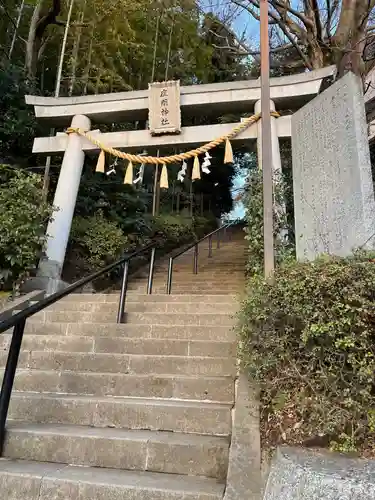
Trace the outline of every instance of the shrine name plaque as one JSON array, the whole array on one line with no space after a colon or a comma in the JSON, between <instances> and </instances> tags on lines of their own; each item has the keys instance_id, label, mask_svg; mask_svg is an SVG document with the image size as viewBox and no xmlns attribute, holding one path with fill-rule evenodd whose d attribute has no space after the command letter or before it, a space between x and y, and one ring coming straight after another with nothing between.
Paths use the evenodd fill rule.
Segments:
<instances>
[{"instance_id":1,"label":"shrine name plaque","mask_svg":"<svg viewBox=\"0 0 375 500\"><path fill-rule=\"evenodd\" d=\"M180 88L180 80L175 81L157 82L149 84L149 128L152 135L155 135L171 133L177 134L181 132Z\"/></svg>"}]
</instances>

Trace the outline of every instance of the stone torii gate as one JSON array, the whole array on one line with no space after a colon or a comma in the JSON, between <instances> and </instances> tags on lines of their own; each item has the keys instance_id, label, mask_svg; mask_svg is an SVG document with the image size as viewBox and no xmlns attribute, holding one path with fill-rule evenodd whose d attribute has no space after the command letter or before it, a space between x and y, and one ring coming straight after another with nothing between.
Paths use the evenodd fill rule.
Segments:
<instances>
[{"instance_id":1,"label":"stone torii gate","mask_svg":"<svg viewBox=\"0 0 375 500\"><path fill-rule=\"evenodd\" d=\"M47 228L48 236L45 259L40 263L38 275L45 280L43 284L51 291L55 289L60 280L83 166L86 153L100 151L94 144L74 133L57 133L57 136L35 138L32 152L48 155L65 153L62 164L53 204L58 208ZM148 120L148 90L86 96L54 98L50 97L26 96L26 103L34 106L36 118L52 127L69 127L79 128L89 131L95 123L110 123L126 121ZM181 87L180 104L183 116L192 116L202 114L216 117L228 113L260 113L260 98L261 92L260 79L243 81ZM229 132L236 124L230 123L199 126L182 127L180 135L151 136L148 130L116 132L100 134L100 140L108 146L132 152L137 152L149 148L157 148L161 151L171 147L184 149L197 147ZM320 92L323 79L335 75L335 66L325 68L306 73L270 79L271 110L283 111L288 110L296 111L310 101ZM291 138L291 116L287 115L272 119L272 139L273 167L275 171L281 169L279 138ZM258 162L261 167L261 119L231 140L240 146L257 140ZM92 130L91 134L100 133Z\"/></svg>"}]
</instances>

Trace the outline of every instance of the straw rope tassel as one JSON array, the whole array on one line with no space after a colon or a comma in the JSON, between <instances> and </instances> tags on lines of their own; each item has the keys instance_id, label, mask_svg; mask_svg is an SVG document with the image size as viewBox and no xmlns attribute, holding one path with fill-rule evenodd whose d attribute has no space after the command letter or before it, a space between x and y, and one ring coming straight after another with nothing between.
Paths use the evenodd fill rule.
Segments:
<instances>
[{"instance_id":1,"label":"straw rope tassel","mask_svg":"<svg viewBox=\"0 0 375 500\"><path fill-rule=\"evenodd\" d=\"M126 172L124 180L124 184L130 184L130 186L133 182L133 166L132 161L129 161Z\"/></svg>"},{"instance_id":2,"label":"straw rope tassel","mask_svg":"<svg viewBox=\"0 0 375 500\"><path fill-rule=\"evenodd\" d=\"M160 188L168 189L169 187L168 177L168 173L166 164L164 164L162 168L162 170L160 180Z\"/></svg>"},{"instance_id":3,"label":"straw rope tassel","mask_svg":"<svg viewBox=\"0 0 375 500\"><path fill-rule=\"evenodd\" d=\"M98 172L105 173L105 153L103 149L102 149L99 155L97 163L95 172Z\"/></svg>"},{"instance_id":4,"label":"straw rope tassel","mask_svg":"<svg viewBox=\"0 0 375 500\"><path fill-rule=\"evenodd\" d=\"M200 165L198 156L195 156L193 165L192 176L192 180L200 179L201 177L200 169Z\"/></svg>"},{"instance_id":5,"label":"straw rope tassel","mask_svg":"<svg viewBox=\"0 0 375 500\"><path fill-rule=\"evenodd\" d=\"M227 138L226 140L225 147L224 164L233 163L233 153L232 146L229 139Z\"/></svg>"}]
</instances>

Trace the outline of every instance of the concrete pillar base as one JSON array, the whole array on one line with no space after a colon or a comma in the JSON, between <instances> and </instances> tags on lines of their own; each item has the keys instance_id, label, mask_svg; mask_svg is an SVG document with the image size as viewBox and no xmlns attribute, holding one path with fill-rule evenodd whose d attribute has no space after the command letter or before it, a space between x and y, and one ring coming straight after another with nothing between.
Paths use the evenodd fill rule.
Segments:
<instances>
[{"instance_id":1,"label":"concrete pillar base","mask_svg":"<svg viewBox=\"0 0 375 500\"><path fill-rule=\"evenodd\" d=\"M40 276L30 278L23 283L20 290L24 293L27 293L38 290L41 291L45 291L48 296L59 291L66 288L69 284L57 278L52 278Z\"/></svg>"},{"instance_id":2,"label":"concrete pillar base","mask_svg":"<svg viewBox=\"0 0 375 500\"><path fill-rule=\"evenodd\" d=\"M39 290L46 291L48 295L55 293L67 287L69 284L60 279L61 273L61 266L58 262L46 259L42 259L39 264L38 272L36 277L30 278L22 285L22 291L27 293L32 291Z\"/></svg>"},{"instance_id":3,"label":"concrete pillar base","mask_svg":"<svg viewBox=\"0 0 375 500\"><path fill-rule=\"evenodd\" d=\"M60 278L62 271L62 267L61 263L58 262L50 259L44 258L40 260L37 276L40 277L44 277L49 278L56 279Z\"/></svg>"}]
</instances>

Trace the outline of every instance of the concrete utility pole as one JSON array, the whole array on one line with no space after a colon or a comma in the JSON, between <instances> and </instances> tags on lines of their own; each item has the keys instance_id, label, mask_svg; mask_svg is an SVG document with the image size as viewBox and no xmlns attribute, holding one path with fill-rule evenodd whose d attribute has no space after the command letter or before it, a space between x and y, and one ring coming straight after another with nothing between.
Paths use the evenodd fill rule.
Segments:
<instances>
[{"instance_id":1,"label":"concrete utility pole","mask_svg":"<svg viewBox=\"0 0 375 500\"><path fill-rule=\"evenodd\" d=\"M268 11L268 0L260 0L260 40L261 62L261 104L262 150L263 193L263 219L264 241L264 268L265 276L268 277L274 271L274 253L273 230L273 183L272 160L271 118L270 95L269 56Z\"/></svg>"}]
</instances>

